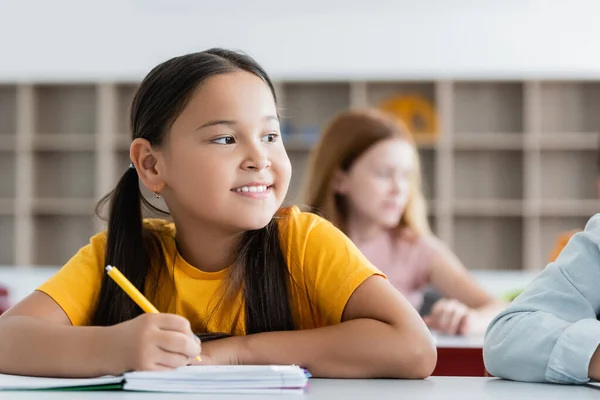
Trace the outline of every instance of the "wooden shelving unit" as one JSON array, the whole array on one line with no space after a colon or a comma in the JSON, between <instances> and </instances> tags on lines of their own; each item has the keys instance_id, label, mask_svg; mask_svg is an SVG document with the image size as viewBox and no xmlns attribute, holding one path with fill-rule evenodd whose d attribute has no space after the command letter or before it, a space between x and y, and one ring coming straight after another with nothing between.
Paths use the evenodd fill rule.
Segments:
<instances>
[{"instance_id":1,"label":"wooden shelving unit","mask_svg":"<svg viewBox=\"0 0 600 400\"><path fill-rule=\"evenodd\" d=\"M278 81L276 87L282 108L284 138L294 170L288 201L298 202L308 155L324 124L336 113L349 107L376 106L392 95L415 93L429 100L436 108L440 125L439 138L434 141L419 141L425 194L429 202L429 219L436 234L453 248L468 267L475 269L541 269L559 231L581 228L600 207L596 198L597 154L600 119L600 82L590 81L398 81ZM62 265L97 231L103 228L103 223L92 217L95 202L110 189L129 164L128 108L138 82L90 83L0 84L0 265Z\"/></svg>"}]
</instances>

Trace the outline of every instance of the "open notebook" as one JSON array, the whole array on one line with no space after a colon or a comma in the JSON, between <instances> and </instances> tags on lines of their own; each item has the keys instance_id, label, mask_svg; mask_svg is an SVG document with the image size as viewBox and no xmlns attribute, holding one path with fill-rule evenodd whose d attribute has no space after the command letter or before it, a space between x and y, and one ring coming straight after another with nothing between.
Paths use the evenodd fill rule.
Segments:
<instances>
[{"instance_id":1,"label":"open notebook","mask_svg":"<svg viewBox=\"0 0 600 400\"><path fill-rule=\"evenodd\" d=\"M102 390L119 389L133 391L192 393L285 393L302 392L308 381L309 375L304 369L296 366L188 366L165 372L128 372L121 376L107 376L89 379L69 379L30 377L0 374L0 390Z\"/></svg>"}]
</instances>

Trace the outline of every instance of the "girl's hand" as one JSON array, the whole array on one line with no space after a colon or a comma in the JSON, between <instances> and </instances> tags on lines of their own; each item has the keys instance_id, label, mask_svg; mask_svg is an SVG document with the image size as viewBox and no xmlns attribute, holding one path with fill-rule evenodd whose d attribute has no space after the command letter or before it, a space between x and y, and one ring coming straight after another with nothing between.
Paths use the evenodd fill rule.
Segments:
<instances>
[{"instance_id":1,"label":"girl's hand","mask_svg":"<svg viewBox=\"0 0 600 400\"><path fill-rule=\"evenodd\" d=\"M134 370L139 371L155 371L168 370L187 365L201 352L200 342L192 332L188 320L178 315L163 313L158 314L143 314L131 320L109 327L110 331L111 345L107 348L112 350L108 356L117 362L122 372Z\"/></svg>"},{"instance_id":2,"label":"girl's hand","mask_svg":"<svg viewBox=\"0 0 600 400\"><path fill-rule=\"evenodd\" d=\"M451 335L464 335L468 333L473 315L473 310L462 303L454 299L439 299L434 305L430 314L424 317L425 322L429 328L441 333Z\"/></svg>"},{"instance_id":3,"label":"girl's hand","mask_svg":"<svg viewBox=\"0 0 600 400\"><path fill-rule=\"evenodd\" d=\"M225 338L214 340L202 343L201 361L193 360L191 361L191 365L243 365L243 354L245 345L245 336L233 336Z\"/></svg>"}]
</instances>

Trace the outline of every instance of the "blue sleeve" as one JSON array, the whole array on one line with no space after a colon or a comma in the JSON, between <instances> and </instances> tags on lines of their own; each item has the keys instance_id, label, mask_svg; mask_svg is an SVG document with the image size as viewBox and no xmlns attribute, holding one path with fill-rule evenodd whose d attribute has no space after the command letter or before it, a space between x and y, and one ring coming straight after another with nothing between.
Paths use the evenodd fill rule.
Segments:
<instances>
[{"instance_id":1,"label":"blue sleeve","mask_svg":"<svg viewBox=\"0 0 600 400\"><path fill-rule=\"evenodd\" d=\"M600 311L600 213L590 219L584 231L574 235L555 262L551 263L508 308L497 316L487 329L484 346L484 359L486 368L492 375L503 378L522 381L582 384L589 381L588 372L590 359L600 344L600 322L598 318Z\"/></svg>"}]
</instances>

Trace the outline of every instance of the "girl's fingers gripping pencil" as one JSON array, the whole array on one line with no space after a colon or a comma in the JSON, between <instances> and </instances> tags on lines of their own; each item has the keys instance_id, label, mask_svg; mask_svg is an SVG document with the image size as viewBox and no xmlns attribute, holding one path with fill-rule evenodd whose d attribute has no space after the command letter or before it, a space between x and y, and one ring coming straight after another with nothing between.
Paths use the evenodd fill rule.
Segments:
<instances>
[{"instance_id":1,"label":"girl's fingers gripping pencil","mask_svg":"<svg viewBox=\"0 0 600 400\"><path fill-rule=\"evenodd\" d=\"M108 276L114 280L117 285L121 287L124 291L144 312L149 313L160 313L147 298L114 266L108 265L105 268ZM196 358L197 361L201 361L201 357L198 355Z\"/></svg>"}]
</instances>

